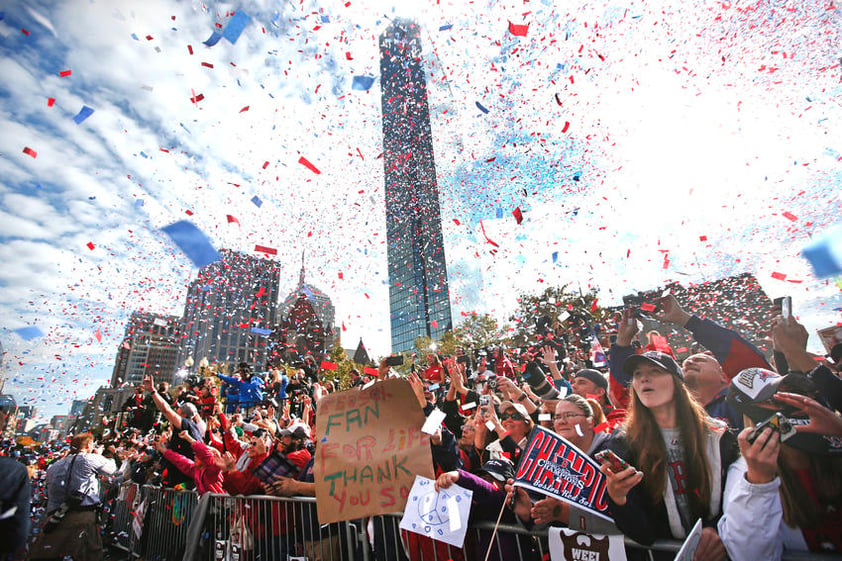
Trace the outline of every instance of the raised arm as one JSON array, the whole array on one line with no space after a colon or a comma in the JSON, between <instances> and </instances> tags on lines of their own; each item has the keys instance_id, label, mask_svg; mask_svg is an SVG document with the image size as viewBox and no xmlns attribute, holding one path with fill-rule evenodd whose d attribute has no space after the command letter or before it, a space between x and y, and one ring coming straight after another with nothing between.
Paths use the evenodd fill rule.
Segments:
<instances>
[{"instance_id":1,"label":"raised arm","mask_svg":"<svg viewBox=\"0 0 842 561\"><path fill-rule=\"evenodd\" d=\"M143 382L146 390L151 393L153 401L158 409L163 413L166 418L176 430L181 430L181 418L156 390L152 376L145 376Z\"/></svg>"}]
</instances>

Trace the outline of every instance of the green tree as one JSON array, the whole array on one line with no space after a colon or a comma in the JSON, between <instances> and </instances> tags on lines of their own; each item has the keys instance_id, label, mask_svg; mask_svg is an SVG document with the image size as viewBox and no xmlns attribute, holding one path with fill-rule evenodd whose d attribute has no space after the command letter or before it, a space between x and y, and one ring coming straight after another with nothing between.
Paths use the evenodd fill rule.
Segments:
<instances>
[{"instance_id":1,"label":"green tree","mask_svg":"<svg viewBox=\"0 0 842 561\"><path fill-rule=\"evenodd\" d=\"M585 293L568 291L568 285L560 287L549 287L540 294L521 294L518 299L519 307L509 320L514 324L513 346L524 346L538 342L537 328L538 321L544 318L550 328L563 327L568 329L580 327L583 322L593 325L605 321L611 313L599 305L596 290L592 289Z\"/></svg>"},{"instance_id":2,"label":"green tree","mask_svg":"<svg viewBox=\"0 0 842 561\"><path fill-rule=\"evenodd\" d=\"M499 345L501 342L505 342L507 326L505 324L501 326L495 318L488 314L482 314L472 313L466 316L459 326L455 328L453 333L458 345L467 350Z\"/></svg>"}]
</instances>

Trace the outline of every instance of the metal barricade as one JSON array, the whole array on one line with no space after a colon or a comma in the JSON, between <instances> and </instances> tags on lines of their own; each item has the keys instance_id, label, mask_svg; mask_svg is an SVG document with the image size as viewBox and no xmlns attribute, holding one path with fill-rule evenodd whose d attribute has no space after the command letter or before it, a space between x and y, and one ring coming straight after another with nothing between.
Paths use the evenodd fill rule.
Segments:
<instances>
[{"instance_id":1,"label":"metal barricade","mask_svg":"<svg viewBox=\"0 0 842 561\"><path fill-rule=\"evenodd\" d=\"M209 502L203 519L195 518L190 533L201 537L194 543L190 543L184 557L185 561L253 561L286 560L290 558L305 558L309 561L337 561L363 559L361 535L364 541L364 530L357 524L346 522L324 525L318 524L315 499L306 497L286 498L262 496L232 496L217 494L209 494L201 499Z\"/></svg>"}]
</instances>

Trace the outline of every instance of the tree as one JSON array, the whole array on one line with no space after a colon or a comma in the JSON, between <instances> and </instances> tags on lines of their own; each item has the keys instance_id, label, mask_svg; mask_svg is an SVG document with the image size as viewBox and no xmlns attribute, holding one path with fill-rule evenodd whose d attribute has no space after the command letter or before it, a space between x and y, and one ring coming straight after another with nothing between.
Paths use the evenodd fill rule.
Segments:
<instances>
[{"instance_id":1,"label":"tree","mask_svg":"<svg viewBox=\"0 0 842 561\"><path fill-rule=\"evenodd\" d=\"M472 313L466 317L453 333L458 345L467 350L499 345L505 338L505 332L506 326L500 326L495 318L487 314L482 314Z\"/></svg>"},{"instance_id":2,"label":"tree","mask_svg":"<svg viewBox=\"0 0 842 561\"><path fill-rule=\"evenodd\" d=\"M599 330L599 325L611 317L611 312L599 306L596 290L591 288L587 293L575 293L567 290L569 284L561 287L548 287L540 295L521 294L518 300L520 308L509 318L514 325L513 346L525 346L539 342L539 335L547 330L559 332L563 329L583 340L592 326ZM576 342L576 337L569 337L570 343Z\"/></svg>"}]
</instances>

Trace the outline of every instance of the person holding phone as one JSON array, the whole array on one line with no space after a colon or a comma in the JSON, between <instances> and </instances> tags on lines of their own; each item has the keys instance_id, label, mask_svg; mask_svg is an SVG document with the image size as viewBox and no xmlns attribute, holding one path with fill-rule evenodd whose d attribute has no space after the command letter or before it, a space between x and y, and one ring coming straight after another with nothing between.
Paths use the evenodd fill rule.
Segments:
<instances>
[{"instance_id":1,"label":"person holding phone","mask_svg":"<svg viewBox=\"0 0 842 561\"><path fill-rule=\"evenodd\" d=\"M709 417L685 386L683 371L670 355L657 351L647 352L627 358L621 367L631 379L631 392L628 418L606 446L632 466L616 473L605 463L601 468L606 477L610 511L619 529L627 536L644 545L650 545L657 539L683 540L700 517L705 525L694 559L724 561L727 553L714 527L721 514L722 496L727 469L739 456L736 438L722 422ZM656 558L672 559L674 553L652 552ZM629 551L630 560L635 552Z\"/></svg>"}]
</instances>

